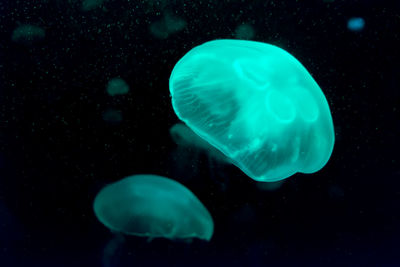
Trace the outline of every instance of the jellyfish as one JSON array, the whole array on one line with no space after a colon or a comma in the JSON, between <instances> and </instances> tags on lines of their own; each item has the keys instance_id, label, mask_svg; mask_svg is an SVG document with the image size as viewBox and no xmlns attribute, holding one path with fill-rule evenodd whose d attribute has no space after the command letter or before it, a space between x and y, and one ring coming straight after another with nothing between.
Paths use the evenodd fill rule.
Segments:
<instances>
[{"instance_id":1,"label":"jellyfish","mask_svg":"<svg viewBox=\"0 0 400 267\"><path fill-rule=\"evenodd\" d=\"M137 236L152 238L165 238L173 240L177 240L197 238L208 241L211 239L214 227L213 220L209 212L196 196L188 189L179 183L171 179L155 175L143 175L133 175L106 186L98 193L94 201L94 211L99 221L114 232Z\"/></svg>"},{"instance_id":2,"label":"jellyfish","mask_svg":"<svg viewBox=\"0 0 400 267\"><path fill-rule=\"evenodd\" d=\"M351 31L357 32L362 30L364 28L365 24L365 20L363 18L359 17L354 17L349 19L347 24L347 28Z\"/></svg>"},{"instance_id":3,"label":"jellyfish","mask_svg":"<svg viewBox=\"0 0 400 267\"><path fill-rule=\"evenodd\" d=\"M160 20L156 21L150 25L150 31L152 35L159 39L166 39L169 35L173 34L182 30L186 27L187 24L185 20L174 15L167 11L164 15Z\"/></svg>"},{"instance_id":4,"label":"jellyfish","mask_svg":"<svg viewBox=\"0 0 400 267\"><path fill-rule=\"evenodd\" d=\"M105 0L85 0L82 2L81 9L83 11L89 11L97 8L102 6L102 5Z\"/></svg>"},{"instance_id":5,"label":"jellyfish","mask_svg":"<svg viewBox=\"0 0 400 267\"><path fill-rule=\"evenodd\" d=\"M280 188L281 188L285 180L280 180L278 181L265 183L263 182L257 182L256 186L259 190L264 191L276 191Z\"/></svg>"},{"instance_id":6,"label":"jellyfish","mask_svg":"<svg viewBox=\"0 0 400 267\"><path fill-rule=\"evenodd\" d=\"M121 111L110 108L108 109L107 109L103 112L102 117L104 121L112 125L116 125L122 122L123 118L122 113Z\"/></svg>"},{"instance_id":7,"label":"jellyfish","mask_svg":"<svg viewBox=\"0 0 400 267\"><path fill-rule=\"evenodd\" d=\"M253 180L271 182L285 179L298 172L305 173L313 173L321 169L330 158L334 143L334 132L331 114L326 98L318 85L302 64L288 52L274 45L258 42L242 40L216 40L205 43L190 50L175 66L171 74L169 85L173 108L178 117L199 136L219 150Z\"/></svg>"},{"instance_id":8,"label":"jellyfish","mask_svg":"<svg viewBox=\"0 0 400 267\"><path fill-rule=\"evenodd\" d=\"M242 24L238 26L235 31L235 38L240 39L250 39L254 38L255 34L254 28L250 25L252 24Z\"/></svg>"},{"instance_id":9,"label":"jellyfish","mask_svg":"<svg viewBox=\"0 0 400 267\"><path fill-rule=\"evenodd\" d=\"M34 25L24 24L26 25L21 25L16 28L13 32L11 37L12 41L16 42L17 43L27 45L31 45L34 43L41 41L45 36L45 30L42 28Z\"/></svg>"},{"instance_id":10,"label":"jellyfish","mask_svg":"<svg viewBox=\"0 0 400 267\"><path fill-rule=\"evenodd\" d=\"M129 92L129 86L123 79L119 78L114 78L110 80L107 85L107 92L110 96L121 95L125 94Z\"/></svg>"}]
</instances>

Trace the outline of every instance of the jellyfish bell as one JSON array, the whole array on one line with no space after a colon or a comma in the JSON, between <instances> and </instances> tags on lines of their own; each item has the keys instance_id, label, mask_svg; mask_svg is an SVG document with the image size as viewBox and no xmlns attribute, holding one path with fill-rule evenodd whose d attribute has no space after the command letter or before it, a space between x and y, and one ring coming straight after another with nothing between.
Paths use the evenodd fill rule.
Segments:
<instances>
[{"instance_id":1,"label":"jellyfish bell","mask_svg":"<svg viewBox=\"0 0 400 267\"><path fill-rule=\"evenodd\" d=\"M212 238L214 226L212 218L208 211L196 196L188 189L179 183L171 179L155 175L133 175L106 186L96 195L94 202L94 211L96 216L101 223L114 232L119 232L128 235L140 236L150 238L165 238L173 240L180 239L189 239L196 238L208 241Z\"/></svg>"},{"instance_id":2,"label":"jellyfish bell","mask_svg":"<svg viewBox=\"0 0 400 267\"><path fill-rule=\"evenodd\" d=\"M359 17L353 17L349 19L347 23L347 27L350 31L357 32L362 31L364 28L365 24L365 20L363 18Z\"/></svg>"},{"instance_id":3,"label":"jellyfish bell","mask_svg":"<svg viewBox=\"0 0 400 267\"><path fill-rule=\"evenodd\" d=\"M173 108L178 117L199 136L219 150L252 179L259 181L280 181L298 172L311 173L318 171L327 163L333 150L334 138L333 122L327 100L316 82L300 62L286 51L273 45L259 42L240 40L215 40L203 44L192 49L179 60L172 71L169 84Z\"/></svg>"},{"instance_id":4,"label":"jellyfish bell","mask_svg":"<svg viewBox=\"0 0 400 267\"><path fill-rule=\"evenodd\" d=\"M110 96L123 95L128 93L130 89L128 84L122 79L120 78L116 77L109 80L109 81L107 85L107 92Z\"/></svg>"}]
</instances>

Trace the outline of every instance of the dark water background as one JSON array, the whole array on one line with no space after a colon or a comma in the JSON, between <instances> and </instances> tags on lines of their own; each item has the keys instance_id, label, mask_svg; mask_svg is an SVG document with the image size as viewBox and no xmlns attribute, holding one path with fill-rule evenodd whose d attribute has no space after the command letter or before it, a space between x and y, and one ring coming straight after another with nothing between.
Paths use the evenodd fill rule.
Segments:
<instances>
[{"instance_id":1,"label":"dark water background","mask_svg":"<svg viewBox=\"0 0 400 267\"><path fill-rule=\"evenodd\" d=\"M47 0L29 1L1 0L0 5L0 266L341 266L396 266L400 264L400 168L398 138L400 134L400 5L398 1L277 1L259 0L149 1L107 0L90 10L82 10L82 1ZM179 149L169 135L169 128L178 122L170 103L168 80L174 64L191 48L209 40L235 37L235 29L244 22L256 32L252 39L277 45L290 52L309 70L324 92L331 108L336 134L336 143L331 159L321 171L310 175L296 174L275 191L260 190L256 183L234 167L209 161L206 154ZM96 194L104 185L135 173L152 173L176 179L192 190L211 212L215 223L215 232L211 242L194 241L190 244L159 239L151 242L140 238L116 239L93 215L92 202ZM166 14L185 20L186 27L167 36L151 34L151 26ZM35 25L45 30L45 37L29 42L11 40L12 32L21 24ZM126 95L111 97L106 92L107 81L119 76L129 84L131 90ZM347 19L358 16L365 19L365 27L360 33L347 30ZM118 111L123 121L103 118L106 111Z\"/></svg>"}]
</instances>

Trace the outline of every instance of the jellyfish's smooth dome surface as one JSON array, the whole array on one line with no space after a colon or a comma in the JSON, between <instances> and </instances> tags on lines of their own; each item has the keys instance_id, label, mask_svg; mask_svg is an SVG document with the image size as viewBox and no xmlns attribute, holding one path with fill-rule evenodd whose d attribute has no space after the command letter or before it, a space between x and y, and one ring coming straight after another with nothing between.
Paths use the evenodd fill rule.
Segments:
<instances>
[{"instance_id":1,"label":"jellyfish's smooth dome surface","mask_svg":"<svg viewBox=\"0 0 400 267\"><path fill-rule=\"evenodd\" d=\"M212 236L214 227L213 219L208 211L200 201L189 189L177 182L171 179L155 175L133 175L106 186L98 193L94 201L94 212L100 222L113 231L120 232L125 234L155 238L161 237L172 239L178 239L197 238L205 240L210 240Z\"/></svg>"},{"instance_id":2,"label":"jellyfish's smooth dome surface","mask_svg":"<svg viewBox=\"0 0 400 267\"><path fill-rule=\"evenodd\" d=\"M259 181L276 181L284 179L298 172L311 173L318 171L327 163L333 150L334 140L333 122L327 101L319 86L301 63L286 51L276 46L260 42L240 40L216 40L205 43L190 50L175 66L171 74L169 86L174 110L178 117L190 127L198 135L217 148L232 160L232 162L250 177Z\"/></svg>"}]
</instances>

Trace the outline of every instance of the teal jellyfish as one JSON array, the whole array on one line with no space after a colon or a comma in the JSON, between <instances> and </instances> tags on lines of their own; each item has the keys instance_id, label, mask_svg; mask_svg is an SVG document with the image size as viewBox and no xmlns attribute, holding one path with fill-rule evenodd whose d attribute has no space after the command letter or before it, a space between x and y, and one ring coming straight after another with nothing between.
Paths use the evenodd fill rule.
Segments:
<instances>
[{"instance_id":1,"label":"teal jellyfish","mask_svg":"<svg viewBox=\"0 0 400 267\"><path fill-rule=\"evenodd\" d=\"M240 40L214 40L193 48L175 65L170 78L170 91L174 110L178 117L184 122L198 135L225 154L238 167L251 178L258 181L276 181L284 179L298 172L311 173L318 171L327 163L333 150L334 140L334 132L332 119L329 107L325 97L318 85L301 63L286 51L273 45L259 42Z\"/></svg>"},{"instance_id":2,"label":"teal jellyfish","mask_svg":"<svg viewBox=\"0 0 400 267\"><path fill-rule=\"evenodd\" d=\"M356 32L363 30L363 29L365 25L365 20L363 18L359 17L353 17L348 20L347 27L350 30Z\"/></svg>"},{"instance_id":3,"label":"teal jellyfish","mask_svg":"<svg viewBox=\"0 0 400 267\"><path fill-rule=\"evenodd\" d=\"M263 182L257 182L256 186L259 190L264 191L275 191L282 187L283 184L285 180L280 180L278 181L265 183Z\"/></svg>"},{"instance_id":4,"label":"teal jellyfish","mask_svg":"<svg viewBox=\"0 0 400 267\"><path fill-rule=\"evenodd\" d=\"M81 9L83 11L89 11L97 8L102 6L105 0L85 0L82 2Z\"/></svg>"},{"instance_id":5,"label":"teal jellyfish","mask_svg":"<svg viewBox=\"0 0 400 267\"><path fill-rule=\"evenodd\" d=\"M212 218L208 211L193 193L181 184L173 180L163 177L155 175L134 175L116 182L105 187L99 192L94 201L94 212L100 222L113 231L131 235L153 238L161 237L171 239L186 239L197 238L209 241L212 237L214 225Z\"/></svg>"},{"instance_id":6,"label":"teal jellyfish","mask_svg":"<svg viewBox=\"0 0 400 267\"><path fill-rule=\"evenodd\" d=\"M110 124L116 125L117 124L121 123L123 119L122 113L121 111L109 108L110 109L105 110L102 115L104 121Z\"/></svg>"},{"instance_id":7,"label":"teal jellyfish","mask_svg":"<svg viewBox=\"0 0 400 267\"><path fill-rule=\"evenodd\" d=\"M169 35L173 34L182 30L186 27L187 24L185 20L174 15L167 11L164 15L160 20L156 21L150 25L150 31L152 35L159 39L166 39Z\"/></svg>"},{"instance_id":8,"label":"teal jellyfish","mask_svg":"<svg viewBox=\"0 0 400 267\"><path fill-rule=\"evenodd\" d=\"M119 78L114 78L110 80L107 85L107 92L110 96L121 95L125 94L129 92L129 86L123 79Z\"/></svg>"},{"instance_id":9,"label":"teal jellyfish","mask_svg":"<svg viewBox=\"0 0 400 267\"><path fill-rule=\"evenodd\" d=\"M20 44L30 45L36 42L38 42L45 38L45 30L42 28L34 25L24 24L26 25L21 25L16 28L13 32L11 37L12 41L13 41Z\"/></svg>"},{"instance_id":10,"label":"teal jellyfish","mask_svg":"<svg viewBox=\"0 0 400 267\"><path fill-rule=\"evenodd\" d=\"M237 27L235 31L235 38L240 39L250 40L250 39L254 38L255 34L255 32L253 27L251 24L245 23L247 24L242 24Z\"/></svg>"}]
</instances>

